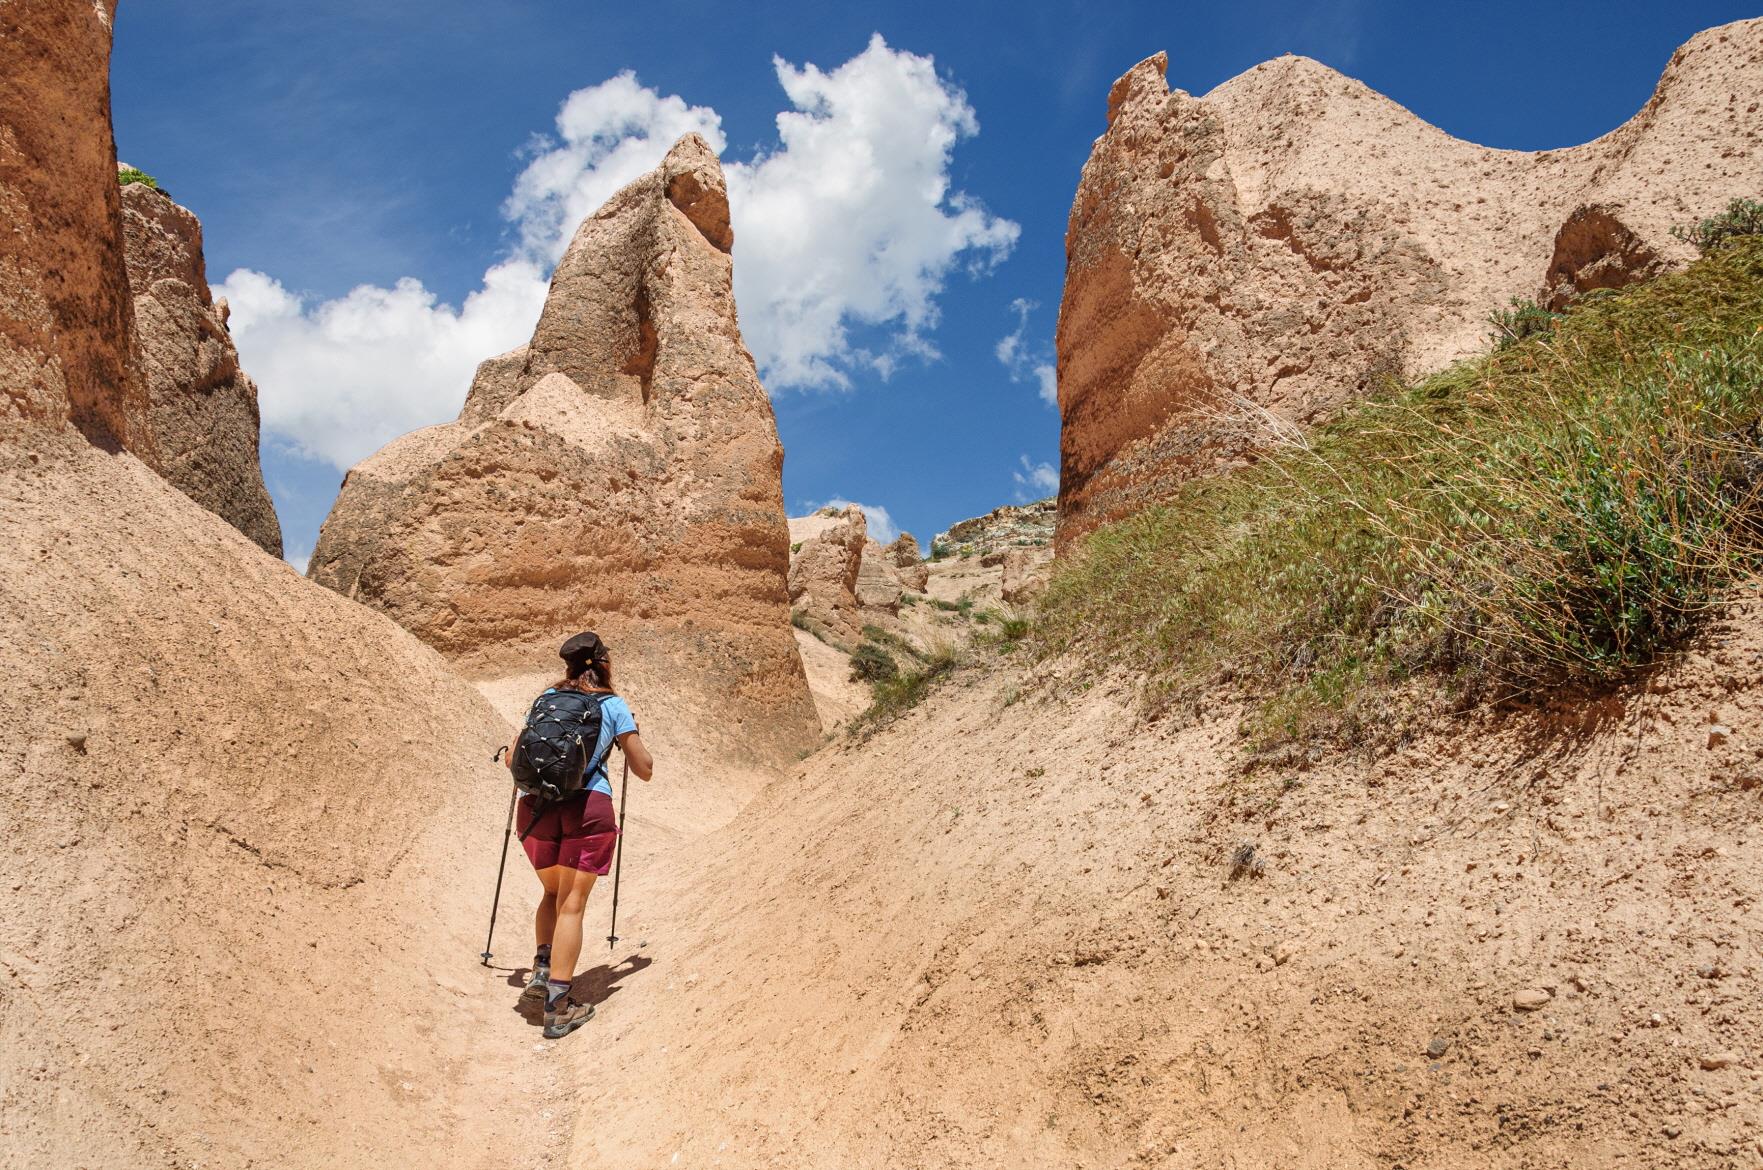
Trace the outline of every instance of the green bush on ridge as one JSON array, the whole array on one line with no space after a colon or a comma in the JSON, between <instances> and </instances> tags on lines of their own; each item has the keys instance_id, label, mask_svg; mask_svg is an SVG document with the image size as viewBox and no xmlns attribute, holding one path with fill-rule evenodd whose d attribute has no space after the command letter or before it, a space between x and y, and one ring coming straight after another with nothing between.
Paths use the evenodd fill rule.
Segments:
<instances>
[{"instance_id":1,"label":"green bush on ridge","mask_svg":"<svg viewBox=\"0 0 1763 1170\"><path fill-rule=\"evenodd\" d=\"M1732 200L1724 211L1688 227L1676 227L1672 229L1672 235L1694 246L1704 255L1721 248L1738 239L1763 235L1763 202L1741 198Z\"/></svg>"},{"instance_id":2,"label":"green bush on ridge","mask_svg":"<svg viewBox=\"0 0 1763 1170\"><path fill-rule=\"evenodd\" d=\"M125 167L118 170L118 178L119 186L126 186L137 183L142 184L154 190L161 190L160 186L153 176L137 168L131 167Z\"/></svg>"},{"instance_id":3,"label":"green bush on ridge","mask_svg":"<svg viewBox=\"0 0 1763 1170\"><path fill-rule=\"evenodd\" d=\"M1031 637L1042 654L1082 652L1093 670L1121 667L1144 675L1150 699L1168 701L1232 678L1259 697L1247 725L1258 747L1311 739L1353 742L1387 733L1398 688L1424 671L1464 697L1618 678L1680 642L1724 586L1763 563L1763 433L1763 240L1732 235L1683 273L1583 301L1547 322L1548 331L1356 405L1336 421L1231 476L1192 480L1161 505L1093 533L1056 571Z\"/></svg>"}]
</instances>

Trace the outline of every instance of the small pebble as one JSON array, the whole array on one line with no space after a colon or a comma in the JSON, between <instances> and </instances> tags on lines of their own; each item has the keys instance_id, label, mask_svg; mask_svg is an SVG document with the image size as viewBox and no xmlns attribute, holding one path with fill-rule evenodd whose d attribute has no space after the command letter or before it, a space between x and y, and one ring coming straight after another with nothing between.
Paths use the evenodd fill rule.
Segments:
<instances>
[{"instance_id":1,"label":"small pebble","mask_svg":"<svg viewBox=\"0 0 1763 1170\"><path fill-rule=\"evenodd\" d=\"M1426 1047L1425 1052L1428 1057L1434 1060L1442 1058L1448 1051L1452 1042L1446 1037L1434 1037Z\"/></svg>"},{"instance_id":2,"label":"small pebble","mask_svg":"<svg viewBox=\"0 0 1763 1170\"><path fill-rule=\"evenodd\" d=\"M1514 994L1512 1002L1514 1009L1521 1011L1535 1011L1545 1006L1552 1000L1552 995L1547 990L1540 988L1526 988Z\"/></svg>"},{"instance_id":3,"label":"small pebble","mask_svg":"<svg viewBox=\"0 0 1763 1170\"><path fill-rule=\"evenodd\" d=\"M1727 1068L1739 1062L1738 1054L1727 1051L1722 1051L1703 1055L1700 1059L1700 1067L1706 1071L1714 1071Z\"/></svg>"}]
</instances>

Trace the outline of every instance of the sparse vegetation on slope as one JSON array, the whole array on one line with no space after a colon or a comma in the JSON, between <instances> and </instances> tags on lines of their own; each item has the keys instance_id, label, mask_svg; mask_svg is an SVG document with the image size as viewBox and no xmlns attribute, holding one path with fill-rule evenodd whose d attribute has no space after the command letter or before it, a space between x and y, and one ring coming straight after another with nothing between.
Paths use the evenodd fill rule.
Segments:
<instances>
[{"instance_id":1,"label":"sparse vegetation on slope","mask_svg":"<svg viewBox=\"0 0 1763 1170\"><path fill-rule=\"evenodd\" d=\"M1547 338L1552 336L1555 323L1562 316L1539 305L1533 300L1514 297L1507 308L1494 310L1488 317L1492 331L1490 339L1495 349L1505 349L1534 337Z\"/></svg>"},{"instance_id":2,"label":"sparse vegetation on slope","mask_svg":"<svg viewBox=\"0 0 1763 1170\"><path fill-rule=\"evenodd\" d=\"M1733 199L1724 211L1690 226L1673 229L1672 235L1693 245L1704 254L1717 250L1736 240L1763 235L1763 202L1746 199Z\"/></svg>"},{"instance_id":3,"label":"sparse vegetation on slope","mask_svg":"<svg viewBox=\"0 0 1763 1170\"><path fill-rule=\"evenodd\" d=\"M155 190L161 190L160 186L153 176L137 168L131 167L119 168L118 175L118 182L120 186L127 186L133 184L141 184Z\"/></svg>"},{"instance_id":4,"label":"sparse vegetation on slope","mask_svg":"<svg viewBox=\"0 0 1763 1170\"><path fill-rule=\"evenodd\" d=\"M1526 340L1365 402L1305 440L1294 441L1241 474L1190 481L1164 504L1094 533L1055 575L1036 635L1043 652L1084 653L1094 665L1143 671L1152 699L1170 700L1201 684L1234 679L1264 698L1251 722L1262 745L1325 736L1352 742L1388 725L1391 687L1423 673L1465 696L1614 678L1652 660L1690 630L1721 587L1763 560L1758 498L1763 489L1763 239L1731 239L1686 271L1623 292L1591 294L1556 321L1547 337Z\"/></svg>"}]
</instances>

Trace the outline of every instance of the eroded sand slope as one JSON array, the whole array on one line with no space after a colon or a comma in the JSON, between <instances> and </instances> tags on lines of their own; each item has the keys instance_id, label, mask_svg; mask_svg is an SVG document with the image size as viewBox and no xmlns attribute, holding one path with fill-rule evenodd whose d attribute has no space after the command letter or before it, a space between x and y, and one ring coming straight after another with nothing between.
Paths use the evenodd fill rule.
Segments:
<instances>
[{"instance_id":1,"label":"eroded sand slope","mask_svg":"<svg viewBox=\"0 0 1763 1170\"><path fill-rule=\"evenodd\" d=\"M1149 726L1106 688L1030 687L1007 671L962 675L889 732L825 748L719 832L669 858L642 894L648 966L596 1024L599 1048L570 1054L640 1104L577 1129L574 1165L1353 1167L1731 1166L1753 1164L1762 1117L1759 928L1763 618L1750 592L1685 662L1626 695L1539 713L1476 713L1385 760L1240 776L1234 712L1220 708L1193 725ZM1262 872L1231 880L1231 854L1254 843ZM1540 1010L1515 1009L1518 992L1546 993Z\"/></svg>"}]
</instances>

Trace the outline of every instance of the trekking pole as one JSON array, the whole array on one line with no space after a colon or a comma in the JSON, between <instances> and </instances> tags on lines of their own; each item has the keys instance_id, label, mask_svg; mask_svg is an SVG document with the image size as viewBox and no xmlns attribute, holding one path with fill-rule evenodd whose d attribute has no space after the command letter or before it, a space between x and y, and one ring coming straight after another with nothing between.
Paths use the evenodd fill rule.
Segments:
<instances>
[{"instance_id":1,"label":"trekking pole","mask_svg":"<svg viewBox=\"0 0 1763 1170\"><path fill-rule=\"evenodd\" d=\"M622 847L625 829L625 809L628 786L629 767L628 756L624 756L621 782L618 821L619 834L615 854L614 886L611 921L607 938L610 952L618 940L616 933L616 920L622 859Z\"/></svg>"},{"instance_id":2,"label":"trekking pole","mask_svg":"<svg viewBox=\"0 0 1763 1170\"><path fill-rule=\"evenodd\" d=\"M511 832L519 792L518 788L513 788L505 828L504 841L492 905L492 911L486 941L485 949L481 954L481 964L487 967L492 956L491 946L501 887L505 871L507 848ZM493 762L500 759L501 753L507 749L503 748L498 750Z\"/></svg>"}]
</instances>

